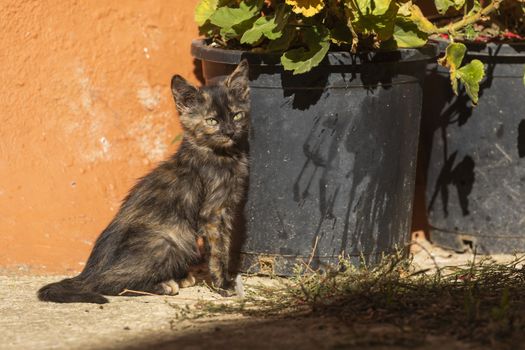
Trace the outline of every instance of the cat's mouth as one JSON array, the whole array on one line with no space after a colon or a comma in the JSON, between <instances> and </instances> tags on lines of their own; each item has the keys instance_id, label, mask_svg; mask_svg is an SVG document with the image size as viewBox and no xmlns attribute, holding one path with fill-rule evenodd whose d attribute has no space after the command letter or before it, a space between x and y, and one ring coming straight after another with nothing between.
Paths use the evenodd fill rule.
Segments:
<instances>
[{"instance_id":1,"label":"cat's mouth","mask_svg":"<svg viewBox=\"0 0 525 350\"><path fill-rule=\"evenodd\" d=\"M234 145L235 141L233 138L225 136L215 137L215 142L214 142L217 146L226 148Z\"/></svg>"},{"instance_id":2,"label":"cat's mouth","mask_svg":"<svg viewBox=\"0 0 525 350\"><path fill-rule=\"evenodd\" d=\"M221 146L224 147L229 147L234 146L232 145L236 142L233 139L229 138L223 138L225 139L221 142Z\"/></svg>"}]
</instances>

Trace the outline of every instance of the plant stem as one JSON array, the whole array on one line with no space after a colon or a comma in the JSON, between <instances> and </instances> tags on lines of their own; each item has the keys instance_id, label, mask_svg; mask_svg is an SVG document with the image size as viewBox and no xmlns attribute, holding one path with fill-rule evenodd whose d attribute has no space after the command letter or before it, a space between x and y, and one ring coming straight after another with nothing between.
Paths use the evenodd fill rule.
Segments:
<instances>
[{"instance_id":1,"label":"plant stem","mask_svg":"<svg viewBox=\"0 0 525 350\"><path fill-rule=\"evenodd\" d=\"M347 22L348 28L350 29L352 36L351 52L356 54L358 42L359 40L357 34L354 29L350 17Z\"/></svg>"},{"instance_id":2,"label":"plant stem","mask_svg":"<svg viewBox=\"0 0 525 350\"><path fill-rule=\"evenodd\" d=\"M353 26L352 21L353 17L352 13L349 9L345 9L345 13L346 13L348 18L347 21L347 25L350 30L352 37L351 52L355 54L357 50L357 47L359 40L358 36ZM357 12L358 11L358 7L354 0L351 0L349 3L353 10Z\"/></svg>"},{"instance_id":3,"label":"plant stem","mask_svg":"<svg viewBox=\"0 0 525 350\"><path fill-rule=\"evenodd\" d=\"M436 33L447 33L451 34L458 30L476 22L484 16L488 14L499 7L499 4L504 0L493 0L491 3L478 12L469 16L463 17L463 19L457 22L449 24L449 25L439 28Z\"/></svg>"}]
</instances>

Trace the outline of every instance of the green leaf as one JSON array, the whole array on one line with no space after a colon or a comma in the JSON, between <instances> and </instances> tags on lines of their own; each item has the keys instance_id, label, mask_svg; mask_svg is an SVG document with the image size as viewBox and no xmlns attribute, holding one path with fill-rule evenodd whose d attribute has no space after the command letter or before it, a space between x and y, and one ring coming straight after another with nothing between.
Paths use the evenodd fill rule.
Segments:
<instances>
[{"instance_id":1,"label":"green leaf","mask_svg":"<svg viewBox=\"0 0 525 350\"><path fill-rule=\"evenodd\" d=\"M387 14L387 12L391 10L392 4L396 2L392 0L376 0L374 1L373 2L373 9L372 14L377 15L383 15Z\"/></svg>"},{"instance_id":2,"label":"green leaf","mask_svg":"<svg viewBox=\"0 0 525 350\"><path fill-rule=\"evenodd\" d=\"M268 45L267 50L271 52L282 52L287 50L294 39L296 35L296 31L295 28L289 27L285 27L283 34L281 37L275 40L270 41Z\"/></svg>"},{"instance_id":3,"label":"green leaf","mask_svg":"<svg viewBox=\"0 0 525 350\"><path fill-rule=\"evenodd\" d=\"M435 0L435 4L437 11L441 14L442 14L446 13L448 9L454 5L454 2L451 0Z\"/></svg>"},{"instance_id":4,"label":"green leaf","mask_svg":"<svg viewBox=\"0 0 525 350\"><path fill-rule=\"evenodd\" d=\"M282 4L277 7L274 20L277 25L274 29L264 32L264 34L267 38L271 40L275 40L281 37L285 28L288 23L288 19L290 14L286 5Z\"/></svg>"},{"instance_id":5,"label":"green leaf","mask_svg":"<svg viewBox=\"0 0 525 350\"><path fill-rule=\"evenodd\" d=\"M482 9L482 8L481 4L479 0L474 0L472 6L472 7L467 14L467 16L470 16L475 14L481 11ZM458 9L462 7L460 6L459 8L455 7ZM464 5L464 0L463 3Z\"/></svg>"},{"instance_id":6,"label":"green leaf","mask_svg":"<svg viewBox=\"0 0 525 350\"><path fill-rule=\"evenodd\" d=\"M411 4L408 8L409 17L408 19L417 25L418 29L423 32L429 34L434 34L437 30L434 24L428 20L426 16L423 14L421 10L417 5ZM404 6L411 3L409 2L402 6Z\"/></svg>"},{"instance_id":7,"label":"green leaf","mask_svg":"<svg viewBox=\"0 0 525 350\"><path fill-rule=\"evenodd\" d=\"M461 63L467 50L465 45L460 43L452 43L447 46L445 56L439 60L440 64L449 68L452 88L455 94L458 95L458 80L462 82L468 95L474 104L478 103L479 84L484 75L484 67L482 62L478 60L474 60L460 68Z\"/></svg>"},{"instance_id":8,"label":"green leaf","mask_svg":"<svg viewBox=\"0 0 525 350\"><path fill-rule=\"evenodd\" d=\"M353 27L356 32L366 35L376 34L379 41L386 40L393 36L395 18L399 7L395 1L389 1L382 3L380 7L377 7L375 2L370 2L370 5L368 5L369 0L363 0L356 11L351 11L355 18L352 22ZM388 7L385 11L384 7L388 2ZM363 8L360 6L366 6Z\"/></svg>"},{"instance_id":9,"label":"green leaf","mask_svg":"<svg viewBox=\"0 0 525 350\"><path fill-rule=\"evenodd\" d=\"M416 5L412 4L412 2L408 1L401 6L397 14L398 18L403 17L408 20L416 24L419 30L425 33L430 34L436 33L437 29L433 23L428 20L426 16L422 13L421 9Z\"/></svg>"},{"instance_id":10,"label":"green leaf","mask_svg":"<svg viewBox=\"0 0 525 350\"><path fill-rule=\"evenodd\" d=\"M446 65L455 70L457 68L460 66L465 54L467 49L465 45L461 43L451 43L447 46L445 56L442 60L445 59L446 61Z\"/></svg>"},{"instance_id":11,"label":"green leaf","mask_svg":"<svg viewBox=\"0 0 525 350\"><path fill-rule=\"evenodd\" d=\"M239 8L222 7L217 9L209 18L211 23L218 26L222 28L227 28L232 27L241 23L253 17L257 14L256 8L250 7L245 3L241 2Z\"/></svg>"},{"instance_id":12,"label":"green leaf","mask_svg":"<svg viewBox=\"0 0 525 350\"><path fill-rule=\"evenodd\" d=\"M482 79L484 75L484 67L482 62L478 60L472 60L470 63L462 67L457 70L457 76L464 85L467 93L470 98L474 104L478 103L479 84Z\"/></svg>"},{"instance_id":13,"label":"green leaf","mask_svg":"<svg viewBox=\"0 0 525 350\"><path fill-rule=\"evenodd\" d=\"M273 30L277 26L274 20L273 16L266 16L258 19L254 22L252 28L246 30L239 41L243 44L245 43L252 44L260 40L263 35L265 31L269 31Z\"/></svg>"},{"instance_id":14,"label":"green leaf","mask_svg":"<svg viewBox=\"0 0 525 350\"><path fill-rule=\"evenodd\" d=\"M404 17L398 17L395 24L393 37L399 48L418 47L422 46L426 44L428 38L427 34L419 30L418 26L413 22L409 20Z\"/></svg>"},{"instance_id":15,"label":"green leaf","mask_svg":"<svg viewBox=\"0 0 525 350\"><path fill-rule=\"evenodd\" d=\"M369 15L380 16L386 14L389 9L394 1L390 0L355 0L358 10L363 15Z\"/></svg>"},{"instance_id":16,"label":"green leaf","mask_svg":"<svg viewBox=\"0 0 525 350\"><path fill-rule=\"evenodd\" d=\"M288 18L289 13L285 12L284 5L280 5L276 10L276 12L272 15L258 18L253 24L252 28L246 31L241 38L240 42L245 43L252 44L260 40L263 35L271 40L275 40L281 37Z\"/></svg>"},{"instance_id":17,"label":"green leaf","mask_svg":"<svg viewBox=\"0 0 525 350\"><path fill-rule=\"evenodd\" d=\"M476 30L475 30L471 24L468 24L464 29L464 34L466 39L469 40L473 40L476 38L477 34Z\"/></svg>"},{"instance_id":18,"label":"green leaf","mask_svg":"<svg viewBox=\"0 0 525 350\"><path fill-rule=\"evenodd\" d=\"M303 33L303 38L308 48L306 49L302 47L297 49L290 50L284 53L281 57L281 62L285 70L292 70L294 75L307 72L318 65L325 57L330 47L329 31L323 26L318 26L305 29Z\"/></svg>"},{"instance_id":19,"label":"green leaf","mask_svg":"<svg viewBox=\"0 0 525 350\"><path fill-rule=\"evenodd\" d=\"M449 68L452 87L453 90L456 95L458 94L457 85L457 80L456 73L457 75L457 70L461 64L463 58L466 51L466 45L459 43L451 43L446 47L446 52L444 57L438 60L441 65Z\"/></svg>"},{"instance_id":20,"label":"green leaf","mask_svg":"<svg viewBox=\"0 0 525 350\"><path fill-rule=\"evenodd\" d=\"M245 32L251 27L256 18L254 17L235 25L231 27L221 28L220 30L220 34L223 39L228 40L241 37L243 34Z\"/></svg>"},{"instance_id":21,"label":"green leaf","mask_svg":"<svg viewBox=\"0 0 525 350\"><path fill-rule=\"evenodd\" d=\"M259 11L263 1L257 0L258 1L253 0L251 1L241 1L238 8L220 7L209 17L210 22L220 28L220 33L223 38L227 40L240 36L252 26L253 22L259 18Z\"/></svg>"},{"instance_id":22,"label":"green leaf","mask_svg":"<svg viewBox=\"0 0 525 350\"><path fill-rule=\"evenodd\" d=\"M210 17L216 10L218 5L218 0L200 0L196 7L194 15L195 22L196 22L198 26L203 26L206 22Z\"/></svg>"},{"instance_id":23,"label":"green leaf","mask_svg":"<svg viewBox=\"0 0 525 350\"><path fill-rule=\"evenodd\" d=\"M454 7L457 10L461 9L465 4L465 0L435 0L435 4L436 8L440 14L445 14L450 7Z\"/></svg>"}]
</instances>

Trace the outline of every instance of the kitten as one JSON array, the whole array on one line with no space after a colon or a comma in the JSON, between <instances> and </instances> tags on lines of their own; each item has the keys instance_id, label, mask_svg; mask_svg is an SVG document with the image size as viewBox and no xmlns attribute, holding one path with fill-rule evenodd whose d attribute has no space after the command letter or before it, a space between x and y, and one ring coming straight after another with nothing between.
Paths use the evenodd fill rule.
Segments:
<instances>
[{"instance_id":1,"label":"kitten","mask_svg":"<svg viewBox=\"0 0 525 350\"><path fill-rule=\"evenodd\" d=\"M199 262L201 256L197 242L204 239L206 255L213 285L228 296L235 284L228 270L233 218L243 196L248 174L248 166L246 150L250 103L248 81L248 62L242 61L231 75L217 85L196 88L177 75L172 78L171 87L184 132L184 137L178 152L139 181L129 193L115 217L98 238L84 269L78 276L44 286L37 292L40 300L66 303L73 302L104 303L109 301L101 295L118 295L126 289L161 294L177 294L179 286L178 281L182 286L194 284L194 278L188 274L189 267Z\"/></svg>"}]
</instances>

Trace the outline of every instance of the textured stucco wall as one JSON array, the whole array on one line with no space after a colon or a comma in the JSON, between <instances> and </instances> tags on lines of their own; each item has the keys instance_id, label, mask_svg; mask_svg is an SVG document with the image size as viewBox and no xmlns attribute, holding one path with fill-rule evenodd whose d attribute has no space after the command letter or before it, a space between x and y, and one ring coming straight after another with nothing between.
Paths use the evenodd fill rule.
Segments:
<instances>
[{"instance_id":1,"label":"textured stucco wall","mask_svg":"<svg viewBox=\"0 0 525 350\"><path fill-rule=\"evenodd\" d=\"M149 0L102 1L2 0L0 7L0 269L35 272L63 273L81 270L95 239L117 210L120 202L135 180L176 149L177 143L172 143L180 131L169 88L171 75L178 73L196 83L193 61L189 52L190 40L198 35L193 19L193 10L197 1Z\"/></svg>"}]
</instances>

